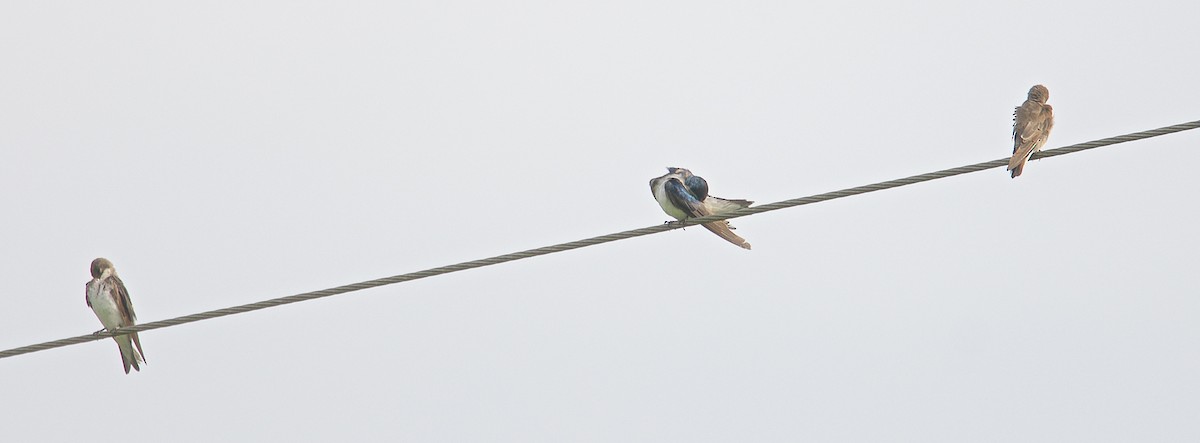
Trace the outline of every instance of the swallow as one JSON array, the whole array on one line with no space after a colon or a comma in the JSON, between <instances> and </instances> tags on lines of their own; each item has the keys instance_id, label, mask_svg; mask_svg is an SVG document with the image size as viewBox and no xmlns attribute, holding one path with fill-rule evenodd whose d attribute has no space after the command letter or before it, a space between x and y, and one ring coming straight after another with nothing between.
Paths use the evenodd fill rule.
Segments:
<instances>
[{"instance_id":1,"label":"swallow","mask_svg":"<svg viewBox=\"0 0 1200 443\"><path fill-rule=\"evenodd\" d=\"M1038 152L1045 145L1054 123L1052 106L1047 103L1049 94L1048 89L1042 85L1035 85L1029 90L1027 98L1020 106L1015 108L1014 115L1013 137L1014 147L1012 156L1007 169L1011 172L1011 179L1021 175L1024 166L1032 154Z\"/></svg>"},{"instance_id":2,"label":"swallow","mask_svg":"<svg viewBox=\"0 0 1200 443\"><path fill-rule=\"evenodd\" d=\"M660 205L665 213L680 221L693 218L727 213L748 207L754 202L745 200L729 200L709 195L708 184L703 178L693 175L688 169L668 167L668 174L650 180L650 188L655 199ZM708 230L733 244L748 250L752 248L749 242L732 232L733 227L728 221L722 220L701 224Z\"/></svg>"},{"instance_id":3,"label":"swallow","mask_svg":"<svg viewBox=\"0 0 1200 443\"><path fill-rule=\"evenodd\" d=\"M105 258L97 258L91 262L90 270L92 278L86 285L86 301L106 330L110 331L135 325L136 316L125 285L117 275L113 264ZM130 373L130 368L140 371L139 363L145 363L144 355L137 332L113 337L118 345L126 374Z\"/></svg>"}]
</instances>

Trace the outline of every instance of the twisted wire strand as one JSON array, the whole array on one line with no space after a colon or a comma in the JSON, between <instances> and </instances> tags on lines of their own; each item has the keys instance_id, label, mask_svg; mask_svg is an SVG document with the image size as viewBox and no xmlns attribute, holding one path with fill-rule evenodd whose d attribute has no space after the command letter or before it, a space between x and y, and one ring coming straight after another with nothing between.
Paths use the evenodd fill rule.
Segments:
<instances>
[{"instance_id":1,"label":"twisted wire strand","mask_svg":"<svg viewBox=\"0 0 1200 443\"><path fill-rule=\"evenodd\" d=\"M157 329L247 312L399 283L575 249L672 230L713 221L730 219L851 196L970 173L1007 165L1009 157L999 159L804 197L756 206L718 215L696 218L636 229L548 246L409 273L230 307L202 312L169 319L139 324L134 326L72 337L0 351L0 358L4 358L99 340L104 338ZM1200 120L1072 145L1035 153L1030 159L1047 158L1199 128Z\"/></svg>"}]
</instances>

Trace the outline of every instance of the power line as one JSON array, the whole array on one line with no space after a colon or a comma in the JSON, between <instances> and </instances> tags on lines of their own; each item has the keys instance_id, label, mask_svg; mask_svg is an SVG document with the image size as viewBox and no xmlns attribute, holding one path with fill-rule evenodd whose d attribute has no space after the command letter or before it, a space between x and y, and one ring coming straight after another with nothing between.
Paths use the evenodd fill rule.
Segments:
<instances>
[{"instance_id":1,"label":"power line","mask_svg":"<svg viewBox=\"0 0 1200 443\"><path fill-rule=\"evenodd\" d=\"M1 351L0 358L3 358L98 340L112 336L157 329L346 293L492 265L667 231L708 222L735 218L892 188L964 174L1007 165L1010 158L1000 159L820 194L742 209L734 212L631 230L446 266L273 299L141 324L130 327L67 338ZM1199 128L1199 120L1190 122L1043 151L1032 155L1032 159L1051 157Z\"/></svg>"}]
</instances>

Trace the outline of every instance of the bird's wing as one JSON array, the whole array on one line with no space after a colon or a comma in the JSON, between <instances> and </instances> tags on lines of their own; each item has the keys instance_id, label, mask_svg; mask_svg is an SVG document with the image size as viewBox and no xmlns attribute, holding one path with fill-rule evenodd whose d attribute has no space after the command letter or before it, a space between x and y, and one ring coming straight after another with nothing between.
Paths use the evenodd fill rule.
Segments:
<instances>
[{"instance_id":1,"label":"bird's wing","mask_svg":"<svg viewBox=\"0 0 1200 443\"><path fill-rule=\"evenodd\" d=\"M126 288L120 278L114 275L110 277L110 281L107 288L116 304L121 316L121 327L128 326L134 324L136 320L136 316Z\"/></svg>"},{"instance_id":2,"label":"bird's wing","mask_svg":"<svg viewBox=\"0 0 1200 443\"><path fill-rule=\"evenodd\" d=\"M1045 142L1053 125L1053 110L1051 106L1047 104L1038 104L1034 103L1026 112L1020 112L1023 110L1018 110L1018 118L1014 125L1014 139L1015 145L1030 143Z\"/></svg>"},{"instance_id":3,"label":"bird's wing","mask_svg":"<svg viewBox=\"0 0 1200 443\"><path fill-rule=\"evenodd\" d=\"M697 199L702 201L706 199L709 190L707 182L701 177L692 175L688 177L684 180L684 184L688 191Z\"/></svg>"},{"instance_id":4,"label":"bird's wing","mask_svg":"<svg viewBox=\"0 0 1200 443\"><path fill-rule=\"evenodd\" d=\"M136 315L126 288L122 281L117 276L113 275L109 287L110 292L121 316L121 323L119 327L133 326L136 322ZM129 335L137 349L138 353L144 361L144 355L137 332L132 332Z\"/></svg>"},{"instance_id":5,"label":"bird's wing","mask_svg":"<svg viewBox=\"0 0 1200 443\"><path fill-rule=\"evenodd\" d=\"M749 207L753 202L751 201L738 199L734 200L725 199L714 196L710 196L703 202L711 214L719 214L726 213Z\"/></svg>"},{"instance_id":6,"label":"bird's wing","mask_svg":"<svg viewBox=\"0 0 1200 443\"><path fill-rule=\"evenodd\" d=\"M1039 149L1046 141L1052 122L1052 107L1028 101L1021 106L1017 108L1014 114L1014 127L1013 131L1014 145L1013 155L1007 169L1015 169L1024 163L1032 153Z\"/></svg>"},{"instance_id":7,"label":"bird's wing","mask_svg":"<svg viewBox=\"0 0 1200 443\"><path fill-rule=\"evenodd\" d=\"M705 205L691 193L680 180L671 177L664 185L665 193L672 204L692 217L701 217L705 215Z\"/></svg>"},{"instance_id":8,"label":"bird's wing","mask_svg":"<svg viewBox=\"0 0 1200 443\"><path fill-rule=\"evenodd\" d=\"M1039 114L1042 116L1041 133L1041 140L1037 149L1039 150L1047 141L1054 124L1053 107L1048 104L1042 104L1042 112Z\"/></svg>"}]
</instances>

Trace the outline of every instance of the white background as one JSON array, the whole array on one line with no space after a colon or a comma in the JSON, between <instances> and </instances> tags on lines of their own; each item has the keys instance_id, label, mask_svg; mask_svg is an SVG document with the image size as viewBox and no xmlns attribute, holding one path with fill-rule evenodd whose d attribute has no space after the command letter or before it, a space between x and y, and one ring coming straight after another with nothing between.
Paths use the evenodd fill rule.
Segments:
<instances>
[{"instance_id":1,"label":"white background","mask_svg":"<svg viewBox=\"0 0 1200 443\"><path fill-rule=\"evenodd\" d=\"M706 178L714 195L766 203L1008 156L1012 114L1032 84L1047 84L1058 121L1046 149L1200 119L1199 3L1179 1L1117 6L1088 2L926 2L921 6L836 2L415 2L78 2L6 2L0 8L0 302L0 350L87 333L101 327L83 301L89 262L100 255L112 260L126 282L141 321L152 321L656 224L668 219L651 197L647 181L678 165ZM0 360L0 419L4 441L1136 441L1200 440L1200 293L1196 198L1200 132L1186 132L1032 163L1016 181L999 169L735 220L754 250L742 251L698 227L142 334L148 365L127 376L111 339Z\"/></svg>"}]
</instances>

